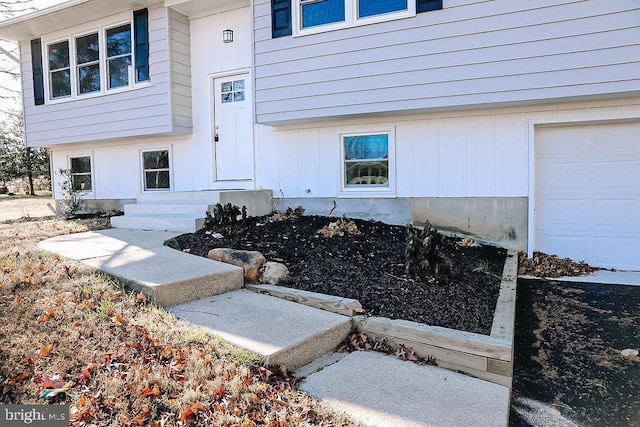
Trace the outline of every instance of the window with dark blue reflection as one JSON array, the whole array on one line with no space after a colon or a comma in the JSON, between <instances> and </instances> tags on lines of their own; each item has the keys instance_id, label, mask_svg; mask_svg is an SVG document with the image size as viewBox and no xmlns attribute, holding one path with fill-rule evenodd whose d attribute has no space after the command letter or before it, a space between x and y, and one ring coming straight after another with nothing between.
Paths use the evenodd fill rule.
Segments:
<instances>
[{"instance_id":1,"label":"window with dark blue reflection","mask_svg":"<svg viewBox=\"0 0 640 427\"><path fill-rule=\"evenodd\" d=\"M345 4L344 0L322 0L318 1L301 2L302 16L302 28L306 28L338 22L343 22L345 19Z\"/></svg>"},{"instance_id":2,"label":"window with dark blue reflection","mask_svg":"<svg viewBox=\"0 0 640 427\"><path fill-rule=\"evenodd\" d=\"M361 18L394 12L408 10L407 0L358 0L358 17Z\"/></svg>"}]
</instances>

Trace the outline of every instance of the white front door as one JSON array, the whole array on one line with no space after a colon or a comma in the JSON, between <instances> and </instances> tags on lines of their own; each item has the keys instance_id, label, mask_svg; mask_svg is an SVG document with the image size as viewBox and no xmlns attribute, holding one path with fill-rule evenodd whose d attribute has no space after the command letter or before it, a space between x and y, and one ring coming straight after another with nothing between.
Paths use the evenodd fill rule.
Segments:
<instances>
[{"instance_id":1,"label":"white front door","mask_svg":"<svg viewBox=\"0 0 640 427\"><path fill-rule=\"evenodd\" d=\"M253 122L252 118L251 81L248 73L213 79L214 91L214 112L213 135L215 159L215 176L217 181L240 180L253 180Z\"/></svg>"}]
</instances>

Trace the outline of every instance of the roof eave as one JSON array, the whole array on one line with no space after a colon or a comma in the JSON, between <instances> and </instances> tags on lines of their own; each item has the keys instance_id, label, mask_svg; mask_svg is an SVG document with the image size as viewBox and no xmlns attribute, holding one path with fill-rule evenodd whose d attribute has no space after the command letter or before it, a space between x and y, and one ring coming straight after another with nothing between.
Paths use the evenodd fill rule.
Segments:
<instances>
[{"instance_id":1,"label":"roof eave","mask_svg":"<svg viewBox=\"0 0 640 427\"><path fill-rule=\"evenodd\" d=\"M111 0L107 3L103 0L70 0L63 3L46 8L0 22L0 38L15 41L27 40L37 38L44 34L54 32L65 28L129 10L145 7L149 5L161 2L163 0Z\"/></svg>"}]
</instances>

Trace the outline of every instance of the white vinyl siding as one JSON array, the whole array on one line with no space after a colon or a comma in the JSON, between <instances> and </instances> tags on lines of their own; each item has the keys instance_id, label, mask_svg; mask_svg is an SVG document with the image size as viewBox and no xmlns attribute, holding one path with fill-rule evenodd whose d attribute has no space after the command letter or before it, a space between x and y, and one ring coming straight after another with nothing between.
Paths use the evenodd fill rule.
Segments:
<instances>
[{"instance_id":1,"label":"white vinyl siding","mask_svg":"<svg viewBox=\"0 0 640 427\"><path fill-rule=\"evenodd\" d=\"M407 111L422 111L490 104L518 104L604 96L614 93L640 91L640 39L636 36L640 30L640 3L623 0L541 0L536 2L449 0L442 10L418 14L414 17L301 37L270 38L270 1L257 0L254 7L255 24L256 106L257 122L267 124L359 114Z\"/></svg>"},{"instance_id":2,"label":"white vinyl siding","mask_svg":"<svg viewBox=\"0 0 640 427\"><path fill-rule=\"evenodd\" d=\"M27 40L21 43L23 90L25 115L25 138L28 146L48 146L60 144L97 141L107 139L176 133L187 134L192 132L190 80L188 36L189 32L188 19L173 11L171 19L166 15L168 10L158 4L149 8L149 51L150 81L141 83L129 90L109 92L70 101L44 105L34 105L30 44ZM91 23L97 28L106 22ZM176 44L177 39L182 39L182 47Z\"/></svg>"},{"instance_id":3,"label":"white vinyl siding","mask_svg":"<svg viewBox=\"0 0 640 427\"><path fill-rule=\"evenodd\" d=\"M189 18L171 9L169 10L170 28L170 47L171 69L171 102L173 111L174 125L174 131L180 133L191 133L192 125L191 71L190 41L191 41Z\"/></svg>"}]
</instances>

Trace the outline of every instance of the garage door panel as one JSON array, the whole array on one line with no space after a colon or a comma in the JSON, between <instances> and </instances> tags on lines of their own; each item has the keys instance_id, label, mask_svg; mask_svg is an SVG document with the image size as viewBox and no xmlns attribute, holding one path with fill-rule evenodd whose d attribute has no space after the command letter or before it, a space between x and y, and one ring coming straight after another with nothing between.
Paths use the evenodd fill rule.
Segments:
<instances>
[{"instance_id":1,"label":"garage door panel","mask_svg":"<svg viewBox=\"0 0 640 427\"><path fill-rule=\"evenodd\" d=\"M536 139L536 149L538 158L565 158L569 154L578 155L585 153L593 152L596 148L595 133L593 129L589 129L583 126L574 126L563 128L549 128L550 134L541 134L539 139Z\"/></svg>"},{"instance_id":2,"label":"garage door panel","mask_svg":"<svg viewBox=\"0 0 640 427\"><path fill-rule=\"evenodd\" d=\"M640 129L636 123L624 123L620 124L595 126L595 150L597 154L608 155L612 153L630 155L635 155L640 154Z\"/></svg>"},{"instance_id":3,"label":"garage door panel","mask_svg":"<svg viewBox=\"0 0 640 427\"><path fill-rule=\"evenodd\" d=\"M539 179L538 185L540 189L540 194L558 194L559 192L569 194L582 194L585 184L584 171L585 167L583 163L571 162L547 162L542 164L537 175Z\"/></svg>"},{"instance_id":4,"label":"garage door panel","mask_svg":"<svg viewBox=\"0 0 640 427\"><path fill-rule=\"evenodd\" d=\"M534 249L579 261L583 260L593 265L608 268L640 270L640 121L631 123L616 123L545 127L536 129L534 148L535 157L534 180Z\"/></svg>"},{"instance_id":5,"label":"garage door panel","mask_svg":"<svg viewBox=\"0 0 640 427\"><path fill-rule=\"evenodd\" d=\"M591 253L590 244L585 237L573 234L561 233L556 234L552 233L547 233L544 240L541 240L536 250L538 250L551 255L557 255L563 258L567 257L576 260L583 260L586 254Z\"/></svg>"},{"instance_id":6,"label":"garage door panel","mask_svg":"<svg viewBox=\"0 0 640 427\"><path fill-rule=\"evenodd\" d=\"M618 231L626 229L631 231L634 224L634 219L636 216L635 210L636 202L633 200L618 200L596 199L593 204L594 220L593 219L594 231L604 231L605 229L613 231Z\"/></svg>"},{"instance_id":7,"label":"garage door panel","mask_svg":"<svg viewBox=\"0 0 640 427\"><path fill-rule=\"evenodd\" d=\"M593 240L594 254L594 261L596 265L612 268L625 269L630 269L634 268L634 262L638 256L638 252L633 249L636 247L633 237L595 236Z\"/></svg>"},{"instance_id":8,"label":"garage door panel","mask_svg":"<svg viewBox=\"0 0 640 427\"><path fill-rule=\"evenodd\" d=\"M541 201L546 208L539 211L537 215L543 230L581 230L584 226L585 218L585 212L587 208L585 200L581 199L577 199L541 198Z\"/></svg>"},{"instance_id":9,"label":"garage door panel","mask_svg":"<svg viewBox=\"0 0 640 427\"><path fill-rule=\"evenodd\" d=\"M624 193L637 190L637 182L636 178L639 162L628 160L619 160L617 161L610 160L606 161L596 161L594 167L594 190L615 191L618 193Z\"/></svg>"}]
</instances>

